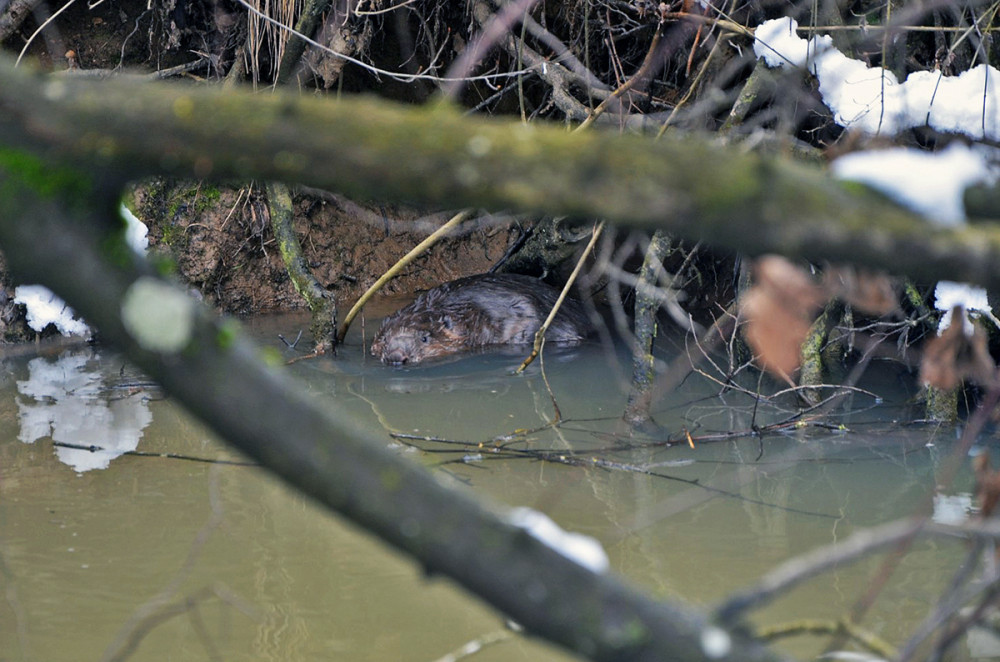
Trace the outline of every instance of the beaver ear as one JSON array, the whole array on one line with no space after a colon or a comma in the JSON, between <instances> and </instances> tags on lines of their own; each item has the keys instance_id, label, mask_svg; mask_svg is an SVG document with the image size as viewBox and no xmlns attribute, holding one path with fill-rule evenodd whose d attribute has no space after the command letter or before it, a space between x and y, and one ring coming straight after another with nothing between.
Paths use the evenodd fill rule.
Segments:
<instances>
[{"instance_id":1,"label":"beaver ear","mask_svg":"<svg viewBox=\"0 0 1000 662\"><path fill-rule=\"evenodd\" d=\"M441 318L441 323L445 329L451 330L453 327L453 323L450 315L445 314Z\"/></svg>"}]
</instances>

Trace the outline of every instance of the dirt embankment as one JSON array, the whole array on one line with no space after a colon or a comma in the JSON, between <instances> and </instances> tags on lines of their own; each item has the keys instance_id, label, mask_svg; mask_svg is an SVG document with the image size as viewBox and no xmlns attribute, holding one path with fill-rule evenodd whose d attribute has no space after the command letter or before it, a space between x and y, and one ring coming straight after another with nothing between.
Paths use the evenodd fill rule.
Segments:
<instances>
[{"instance_id":1,"label":"dirt embankment","mask_svg":"<svg viewBox=\"0 0 1000 662\"><path fill-rule=\"evenodd\" d=\"M218 186L210 183L155 180L136 185L130 207L149 228L150 252L165 257L176 266L176 278L219 311L243 317L304 309L305 302L294 289L274 239L267 202L260 187L252 184ZM309 267L321 285L332 292L344 312L390 267L451 215L447 212L427 213L399 206L359 203L326 192L310 191L294 195L294 229ZM510 245L518 240L524 228L506 218L481 217L467 221L453 236L444 239L412 263L382 290L384 295L411 294L461 276L484 272L503 258ZM35 339L35 334L25 324L23 310L12 303L15 284L0 262L2 274L0 329L6 342Z\"/></svg>"},{"instance_id":2,"label":"dirt embankment","mask_svg":"<svg viewBox=\"0 0 1000 662\"><path fill-rule=\"evenodd\" d=\"M242 316L301 309L306 304L294 289L272 235L267 202L260 188L253 185L226 186L158 180L136 187L136 214L150 227L150 249L166 253L176 262L179 277L220 310ZM314 191L296 194L294 228L306 261L319 283L334 293L340 306L350 306L374 281L448 217L447 213L426 214L399 206L357 203L340 196ZM401 275L387 286L384 293L411 293L461 276L485 271L503 257L509 245L519 237L521 230L507 222L483 218L466 223L457 235L443 240L405 269Z\"/></svg>"}]
</instances>

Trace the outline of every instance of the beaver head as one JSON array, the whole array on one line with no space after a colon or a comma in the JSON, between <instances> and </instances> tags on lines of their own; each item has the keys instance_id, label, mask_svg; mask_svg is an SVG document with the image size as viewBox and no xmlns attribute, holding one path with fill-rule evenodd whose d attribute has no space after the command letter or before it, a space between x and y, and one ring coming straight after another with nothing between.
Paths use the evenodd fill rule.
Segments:
<instances>
[{"instance_id":1,"label":"beaver head","mask_svg":"<svg viewBox=\"0 0 1000 662\"><path fill-rule=\"evenodd\" d=\"M450 315L436 315L426 312L418 313L404 309L384 319L372 343L371 354L387 364L394 365L414 364L429 359L460 351L463 345L462 334Z\"/></svg>"}]
</instances>

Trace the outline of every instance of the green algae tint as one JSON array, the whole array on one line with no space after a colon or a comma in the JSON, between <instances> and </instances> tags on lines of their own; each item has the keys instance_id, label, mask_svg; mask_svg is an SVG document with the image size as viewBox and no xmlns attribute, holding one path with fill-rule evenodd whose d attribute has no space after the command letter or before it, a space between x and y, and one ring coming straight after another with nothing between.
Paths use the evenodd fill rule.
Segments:
<instances>
[{"instance_id":1,"label":"green algae tint","mask_svg":"<svg viewBox=\"0 0 1000 662\"><path fill-rule=\"evenodd\" d=\"M22 185L31 188L41 196L47 198L59 197L66 201L81 203L81 198L88 198L94 189L94 181L77 169L52 165L28 152L0 146L0 168ZM4 182L3 187L9 185ZM5 195L10 193L5 191Z\"/></svg>"}]
</instances>

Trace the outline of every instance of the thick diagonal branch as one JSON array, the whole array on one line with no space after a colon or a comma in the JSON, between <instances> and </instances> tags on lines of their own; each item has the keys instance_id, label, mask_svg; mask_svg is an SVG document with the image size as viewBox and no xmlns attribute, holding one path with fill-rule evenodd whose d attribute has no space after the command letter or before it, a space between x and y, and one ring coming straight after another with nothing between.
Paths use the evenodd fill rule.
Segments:
<instances>
[{"instance_id":1,"label":"thick diagonal branch","mask_svg":"<svg viewBox=\"0 0 1000 662\"><path fill-rule=\"evenodd\" d=\"M129 253L122 238L100 233L106 206L88 198L84 186L72 185L70 202L53 191L74 177L38 171L24 155L18 159L0 159L0 245L18 277L50 286L183 405L224 438L297 489L412 556L428 572L447 575L537 634L595 660L635 661L672 660L776 660L777 656L735 632L720 631L695 611L644 596L609 573L596 572L573 561L491 508L484 507L460 489L446 487L424 468L390 451L383 440L373 439L348 416L336 411L336 403L312 401L288 376L263 366L259 349L246 339L233 321L221 321L178 290L173 294L142 259ZM156 329L139 334L130 313L146 291L158 293L152 309L162 308L168 299L184 321L182 343L154 345Z\"/></svg>"}]
</instances>

